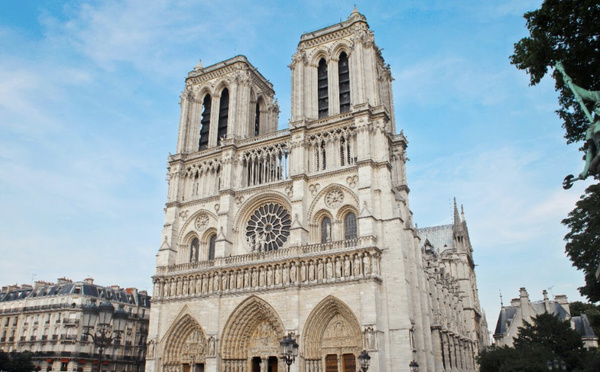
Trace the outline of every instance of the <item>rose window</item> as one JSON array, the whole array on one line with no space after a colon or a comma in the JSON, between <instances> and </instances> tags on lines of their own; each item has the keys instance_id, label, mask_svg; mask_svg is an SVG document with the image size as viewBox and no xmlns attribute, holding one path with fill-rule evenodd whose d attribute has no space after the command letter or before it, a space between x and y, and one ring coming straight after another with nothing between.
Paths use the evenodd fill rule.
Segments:
<instances>
[{"instance_id":1,"label":"rose window","mask_svg":"<svg viewBox=\"0 0 600 372\"><path fill-rule=\"evenodd\" d=\"M252 251L269 251L281 248L288 238L290 234L291 219L288 210L276 203L267 203L256 210L251 216L246 227L246 240Z\"/></svg>"}]
</instances>

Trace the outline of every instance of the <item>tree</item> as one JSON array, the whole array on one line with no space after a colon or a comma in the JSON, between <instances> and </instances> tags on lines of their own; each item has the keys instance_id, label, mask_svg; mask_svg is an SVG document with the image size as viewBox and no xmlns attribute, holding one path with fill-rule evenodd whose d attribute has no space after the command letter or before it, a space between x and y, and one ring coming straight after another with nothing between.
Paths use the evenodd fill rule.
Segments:
<instances>
[{"instance_id":1,"label":"tree","mask_svg":"<svg viewBox=\"0 0 600 372\"><path fill-rule=\"evenodd\" d=\"M27 351L22 353L12 352L8 354L0 350L0 370L10 372L31 372L36 368L32 362L31 353Z\"/></svg>"},{"instance_id":2,"label":"tree","mask_svg":"<svg viewBox=\"0 0 600 372\"><path fill-rule=\"evenodd\" d=\"M525 13L526 24L531 34L514 44L514 53L510 58L511 63L519 69L524 70L529 74L531 85L536 85L558 61L562 61L568 74L576 84L591 90L600 90L600 28L597 23L600 18L600 3L596 0L545 0L540 9ZM563 126L566 131L565 137L569 143L583 140L589 122L572 93L562 79L562 75L555 70L553 73L555 78L555 87L559 94L559 104L560 108L557 112L563 121Z\"/></svg>"},{"instance_id":3,"label":"tree","mask_svg":"<svg viewBox=\"0 0 600 372\"><path fill-rule=\"evenodd\" d=\"M528 73L530 77L530 85L536 85L560 60L564 64L566 71L576 84L590 90L600 90L600 28L597 23L600 18L600 2L596 0L545 0L540 9L525 13L526 24L530 35L522 39L514 45L514 53L510 58L511 64ZM574 266L583 271L586 284L579 288L581 294L593 302L600 301L600 286L594 281L594 274L600 263L598 255L600 224L600 212L598 208L600 201L600 188L598 185L587 188L585 197L563 222L572 229L564 238L567 242L566 251ZM559 93L559 108L557 112L563 121L567 143L571 143L583 140L589 122L577 101L558 71L554 70L555 88Z\"/></svg>"},{"instance_id":4,"label":"tree","mask_svg":"<svg viewBox=\"0 0 600 372\"><path fill-rule=\"evenodd\" d=\"M494 372L515 371L540 372L547 371L546 363L551 360L557 359L565 362L568 371L595 371L589 367L598 362L598 352L584 350L580 334L572 329L568 321L560 321L556 315L545 313L535 317L532 323L525 322L524 326L519 329L517 337L514 341L514 347L493 347L482 352L478 357L481 372Z\"/></svg>"},{"instance_id":5,"label":"tree","mask_svg":"<svg viewBox=\"0 0 600 372\"><path fill-rule=\"evenodd\" d=\"M594 302L600 301L600 285L596 280L595 273L600 264L600 183L587 188L585 193L576 204L575 208L562 223L568 226L570 230L564 239L567 241L565 251L576 268L583 271L585 278L585 286L579 288L580 293L588 298L589 301Z\"/></svg>"}]
</instances>

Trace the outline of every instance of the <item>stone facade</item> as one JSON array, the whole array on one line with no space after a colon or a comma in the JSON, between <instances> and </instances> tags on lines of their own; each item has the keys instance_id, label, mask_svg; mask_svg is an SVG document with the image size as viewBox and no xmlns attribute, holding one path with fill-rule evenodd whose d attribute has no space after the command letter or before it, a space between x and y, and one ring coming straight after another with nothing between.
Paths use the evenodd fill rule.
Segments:
<instances>
[{"instance_id":1,"label":"stone facade","mask_svg":"<svg viewBox=\"0 0 600 372\"><path fill-rule=\"evenodd\" d=\"M146 371L151 372L254 371L285 371L285 363L280 359L279 340L291 333L299 343L299 357L290 370L312 372L355 371L359 352L366 349L372 358L369 371L408 371L410 361L417 361L421 371L475 370L474 356L488 339L477 297L472 251L464 218L438 231L414 228L409 207L405 165L407 141L403 134L395 132L390 68L385 62L363 15L354 10L347 21L303 35L291 62L292 80L291 118L288 129L277 130L278 107L271 84L241 55L205 68L200 64L189 74L181 100L181 117L176 155L169 156L169 188L161 246L157 255ZM429 233L450 243L439 247L435 239L424 239Z\"/></svg>"},{"instance_id":2,"label":"stone facade","mask_svg":"<svg viewBox=\"0 0 600 372\"><path fill-rule=\"evenodd\" d=\"M112 345L104 351L102 371L125 372L139 372L144 370L148 324L150 312L150 298L145 291L138 291L134 288L122 289L117 286L105 287L95 285L91 277L78 283L63 278L54 283L38 281L35 285L5 286L0 293L0 350L7 352L32 351L34 365L43 371L70 371L87 372L98 371L98 350L94 345L91 338L83 335L82 318L82 308L92 300L97 300L98 304L108 300L116 308L121 305L129 315L120 343Z\"/></svg>"},{"instance_id":3,"label":"stone facade","mask_svg":"<svg viewBox=\"0 0 600 372\"><path fill-rule=\"evenodd\" d=\"M546 290L543 291L543 300L539 301L530 301L529 296L524 286L519 292L519 297L512 299L509 306L502 306L493 337L496 345L513 347L514 339L517 338L519 328L524 326L525 321L533 325L533 318L543 313L549 313L554 315L563 321L569 321L572 328L581 334L582 340L586 348L598 348L598 338L592 328L589 320L585 314L578 316L571 316L571 311L566 295L558 295L554 296L554 300L550 300Z\"/></svg>"}]
</instances>

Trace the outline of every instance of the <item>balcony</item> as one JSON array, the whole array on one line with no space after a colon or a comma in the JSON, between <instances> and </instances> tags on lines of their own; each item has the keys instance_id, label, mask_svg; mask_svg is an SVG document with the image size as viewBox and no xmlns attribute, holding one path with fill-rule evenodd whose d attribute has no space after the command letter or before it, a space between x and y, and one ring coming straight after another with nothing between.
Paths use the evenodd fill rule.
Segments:
<instances>
[{"instance_id":1,"label":"balcony","mask_svg":"<svg viewBox=\"0 0 600 372\"><path fill-rule=\"evenodd\" d=\"M62 334L60 337L61 343L75 343L77 337L76 335Z\"/></svg>"},{"instance_id":2,"label":"balcony","mask_svg":"<svg viewBox=\"0 0 600 372\"><path fill-rule=\"evenodd\" d=\"M79 319L64 318L62 322L64 326L78 326L79 324Z\"/></svg>"}]
</instances>

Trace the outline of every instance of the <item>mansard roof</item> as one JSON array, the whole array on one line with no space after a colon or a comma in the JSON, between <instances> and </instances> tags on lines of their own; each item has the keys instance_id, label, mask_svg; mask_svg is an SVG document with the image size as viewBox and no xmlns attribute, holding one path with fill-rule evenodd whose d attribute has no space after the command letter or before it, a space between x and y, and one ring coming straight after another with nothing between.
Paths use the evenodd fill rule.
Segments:
<instances>
[{"instance_id":1,"label":"mansard roof","mask_svg":"<svg viewBox=\"0 0 600 372\"><path fill-rule=\"evenodd\" d=\"M127 304L140 306L150 308L150 297L144 292L120 288L108 287L82 282L74 282L63 284L53 284L32 288L28 286L23 288L15 288L9 289L0 293L0 302L5 302L46 297L59 296L80 295Z\"/></svg>"}]
</instances>

